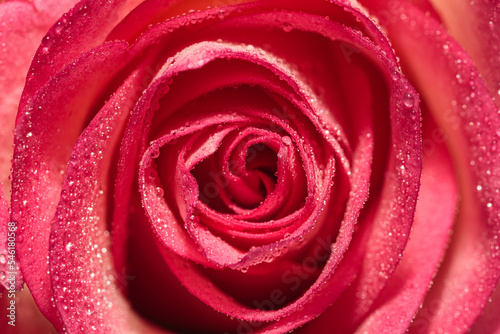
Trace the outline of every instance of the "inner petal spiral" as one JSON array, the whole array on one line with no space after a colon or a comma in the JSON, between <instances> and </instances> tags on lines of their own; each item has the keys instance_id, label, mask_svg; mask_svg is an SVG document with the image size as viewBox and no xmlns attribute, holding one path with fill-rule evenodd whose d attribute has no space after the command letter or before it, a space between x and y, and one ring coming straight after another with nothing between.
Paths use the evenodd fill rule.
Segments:
<instances>
[{"instance_id":1,"label":"inner petal spiral","mask_svg":"<svg viewBox=\"0 0 500 334\"><path fill-rule=\"evenodd\" d=\"M199 199L208 206L219 212L225 212L234 213L256 208L274 191L277 180L277 166L278 160L277 151L264 143L259 143L249 146L242 143L231 156L231 160L222 165L218 163L222 153L218 151L201 162L191 171L198 181Z\"/></svg>"}]
</instances>

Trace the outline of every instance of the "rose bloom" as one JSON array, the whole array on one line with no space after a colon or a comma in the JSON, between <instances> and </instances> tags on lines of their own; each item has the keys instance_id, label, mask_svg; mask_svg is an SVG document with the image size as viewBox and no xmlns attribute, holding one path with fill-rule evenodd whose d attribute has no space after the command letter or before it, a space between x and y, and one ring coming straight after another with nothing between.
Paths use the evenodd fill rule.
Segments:
<instances>
[{"instance_id":1,"label":"rose bloom","mask_svg":"<svg viewBox=\"0 0 500 334\"><path fill-rule=\"evenodd\" d=\"M500 167L497 143L500 139L500 3L489 0L342 1L146 0L33 0L0 1L0 176L3 186L0 220L1 333L361 333L500 333Z\"/></svg>"}]
</instances>

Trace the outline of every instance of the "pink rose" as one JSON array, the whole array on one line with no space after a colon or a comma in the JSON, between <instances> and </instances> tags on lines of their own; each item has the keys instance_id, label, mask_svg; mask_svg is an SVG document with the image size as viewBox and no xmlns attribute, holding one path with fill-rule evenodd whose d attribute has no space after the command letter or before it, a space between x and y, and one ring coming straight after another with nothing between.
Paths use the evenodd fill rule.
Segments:
<instances>
[{"instance_id":1,"label":"pink rose","mask_svg":"<svg viewBox=\"0 0 500 334\"><path fill-rule=\"evenodd\" d=\"M1 332L38 333L44 325L59 333L364 333L500 333L500 289L496 289L500 274L500 176L497 143L500 138L500 4L489 1L457 1L447 6L439 1L278 1L96 1L15 1L0 2L0 74L2 129L0 173L5 195L0 197L0 277L3 283ZM25 282L39 310L30 305L26 290L14 297Z\"/></svg>"}]
</instances>

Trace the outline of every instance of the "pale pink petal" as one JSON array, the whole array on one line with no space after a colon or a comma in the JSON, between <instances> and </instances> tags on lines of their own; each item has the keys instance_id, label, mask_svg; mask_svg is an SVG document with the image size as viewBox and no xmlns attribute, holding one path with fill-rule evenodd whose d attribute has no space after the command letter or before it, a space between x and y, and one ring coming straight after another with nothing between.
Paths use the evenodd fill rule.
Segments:
<instances>
[{"instance_id":1,"label":"pale pink petal","mask_svg":"<svg viewBox=\"0 0 500 334\"><path fill-rule=\"evenodd\" d=\"M500 4L498 1L478 0L474 1L460 0L429 0L435 7L443 21L449 34L459 43L472 59L490 92L491 95L495 97L496 105L500 108Z\"/></svg>"},{"instance_id":2,"label":"pale pink petal","mask_svg":"<svg viewBox=\"0 0 500 334\"><path fill-rule=\"evenodd\" d=\"M29 66L42 38L59 17L73 6L78 0L64 0L60 1L50 0L33 2L23 1L10 1L0 3L0 90L2 94L0 101L0 183L4 185L5 194L10 198L10 183L9 177L13 148L13 131L19 102L26 78Z\"/></svg>"}]
</instances>

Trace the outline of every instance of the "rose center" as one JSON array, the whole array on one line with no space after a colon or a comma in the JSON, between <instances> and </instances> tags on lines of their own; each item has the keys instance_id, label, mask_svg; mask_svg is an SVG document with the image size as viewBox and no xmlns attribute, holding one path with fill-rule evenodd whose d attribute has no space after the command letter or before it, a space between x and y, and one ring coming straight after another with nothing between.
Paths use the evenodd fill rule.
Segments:
<instances>
[{"instance_id":1,"label":"rose center","mask_svg":"<svg viewBox=\"0 0 500 334\"><path fill-rule=\"evenodd\" d=\"M216 163L219 156L217 152L201 162L192 170L192 174L196 178L199 189L199 199L210 207L219 212L234 213L234 206L249 210L257 208L275 188L277 180L277 169L278 155L274 149L263 143L258 143L245 148L243 147L232 152L230 160L223 164Z\"/></svg>"}]
</instances>

